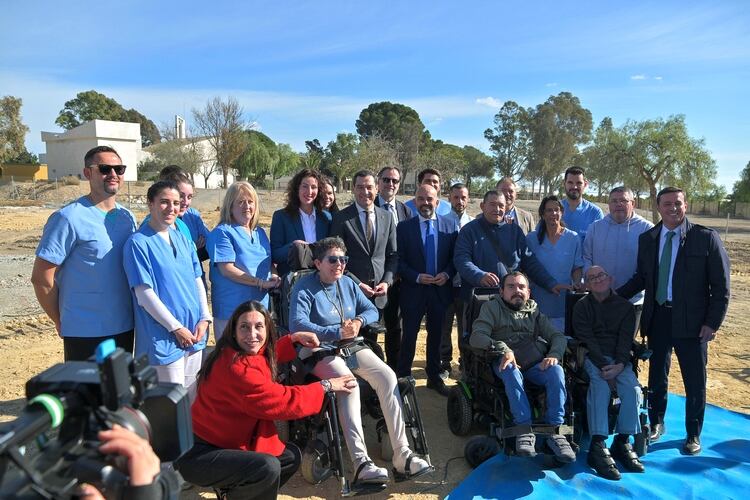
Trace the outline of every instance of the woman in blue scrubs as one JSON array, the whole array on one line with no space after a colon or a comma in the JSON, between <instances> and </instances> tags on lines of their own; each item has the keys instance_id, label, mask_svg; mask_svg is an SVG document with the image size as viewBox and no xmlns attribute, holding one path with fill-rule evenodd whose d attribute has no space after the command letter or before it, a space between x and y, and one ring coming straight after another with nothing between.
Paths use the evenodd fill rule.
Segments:
<instances>
[{"instance_id":1,"label":"woman in blue scrubs","mask_svg":"<svg viewBox=\"0 0 750 500\"><path fill-rule=\"evenodd\" d=\"M195 380L201 365L201 353L206 343L206 332L211 320L206 298L206 292L201 279L201 267L196 254L194 244L173 226L181 205L178 185L171 181L159 181L150 187L147 193L150 218L125 244L123 261L128 282L138 305L135 309L136 340L135 351L137 356L147 353L149 363L155 367L160 381L182 384L190 391L192 401L195 391Z\"/></svg>"},{"instance_id":2,"label":"woman in blue scrubs","mask_svg":"<svg viewBox=\"0 0 750 500\"><path fill-rule=\"evenodd\" d=\"M535 231L530 232L527 236L527 243L528 247L558 283L570 284L576 288L580 287L583 263L581 245L581 241L576 232L566 229L562 220L563 206L558 198L554 195L545 197L541 202L538 210L540 221ZM565 308L565 293L555 295L548 291L542 286L532 283L532 297L537 303L541 312L545 314L560 332L564 332Z\"/></svg>"},{"instance_id":3,"label":"woman in blue scrubs","mask_svg":"<svg viewBox=\"0 0 750 500\"><path fill-rule=\"evenodd\" d=\"M252 185L248 182L240 181L231 185L225 195L221 209L219 225L209 234L208 247L211 263L209 275L212 287L212 306L216 323L214 329L216 341L220 338L227 323L237 306L248 301L258 301L268 308L269 304L268 290L277 287L280 283L279 277L271 273L271 251L269 241L264 230L257 226L260 210L258 196Z\"/></svg>"}]
</instances>

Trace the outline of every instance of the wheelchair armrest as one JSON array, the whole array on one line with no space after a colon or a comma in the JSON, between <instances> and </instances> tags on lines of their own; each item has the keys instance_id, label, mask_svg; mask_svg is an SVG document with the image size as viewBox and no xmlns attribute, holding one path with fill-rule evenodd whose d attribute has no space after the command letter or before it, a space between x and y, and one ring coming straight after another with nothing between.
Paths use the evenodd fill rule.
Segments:
<instances>
[{"instance_id":1,"label":"wheelchair armrest","mask_svg":"<svg viewBox=\"0 0 750 500\"><path fill-rule=\"evenodd\" d=\"M362 328L363 333L367 333L371 336L375 338L381 334L385 334L386 330L382 323L378 322L374 322L367 325Z\"/></svg>"},{"instance_id":2,"label":"wheelchair armrest","mask_svg":"<svg viewBox=\"0 0 750 500\"><path fill-rule=\"evenodd\" d=\"M468 345L467 348L470 352L479 358L487 361L492 362L498 360L502 355L499 350L492 348L483 348L475 347Z\"/></svg>"}]
</instances>

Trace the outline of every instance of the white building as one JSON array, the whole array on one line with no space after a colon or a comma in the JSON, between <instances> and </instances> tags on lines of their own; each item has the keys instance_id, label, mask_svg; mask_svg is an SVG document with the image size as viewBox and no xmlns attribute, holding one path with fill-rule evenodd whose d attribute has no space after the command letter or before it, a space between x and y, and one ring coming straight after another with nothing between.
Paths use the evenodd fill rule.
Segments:
<instances>
[{"instance_id":1,"label":"white building","mask_svg":"<svg viewBox=\"0 0 750 500\"><path fill-rule=\"evenodd\" d=\"M98 146L109 146L115 149L121 157L123 164L127 166L124 180L131 181L137 180L137 166L141 149L141 143L140 124L99 120L92 120L72 129L62 132L41 132L41 136L46 148L46 153L43 157L48 166L48 179L55 179L70 175L79 177L83 177L82 172L84 164L84 157L87 151Z\"/></svg>"},{"instance_id":2,"label":"white building","mask_svg":"<svg viewBox=\"0 0 750 500\"><path fill-rule=\"evenodd\" d=\"M193 180L196 188L202 188L215 189L221 187L223 180L222 170L216 165L215 158L215 153L208 139L204 138L196 138L184 143L183 148L195 147L199 155L203 160L193 175ZM138 162L152 159L154 156L153 150L160 145L156 144L143 149L139 153ZM235 181L234 170L229 170L226 182L230 185ZM206 174L208 174L208 178L206 183Z\"/></svg>"}]
</instances>

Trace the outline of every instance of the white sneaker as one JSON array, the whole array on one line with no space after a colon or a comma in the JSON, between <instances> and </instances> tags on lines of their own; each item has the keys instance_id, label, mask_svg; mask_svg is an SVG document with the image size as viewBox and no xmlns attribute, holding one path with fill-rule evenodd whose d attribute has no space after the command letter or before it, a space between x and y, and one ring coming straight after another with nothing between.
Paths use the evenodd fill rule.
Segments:
<instances>
[{"instance_id":1,"label":"white sneaker","mask_svg":"<svg viewBox=\"0 0 750 500\"><path fill-rule=\"evenodd\" d=\"M353 482L356 483L360 482L365 483L384 483L388 481L388 471L384 468L378 467L367 457L358 467Z\"/></svg>"}]
</instances>

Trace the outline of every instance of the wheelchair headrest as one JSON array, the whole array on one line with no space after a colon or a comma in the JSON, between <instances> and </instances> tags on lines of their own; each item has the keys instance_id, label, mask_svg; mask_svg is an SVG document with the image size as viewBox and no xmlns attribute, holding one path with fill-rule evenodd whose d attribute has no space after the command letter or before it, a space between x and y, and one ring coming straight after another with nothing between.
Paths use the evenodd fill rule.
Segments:
<instances>
[{"instance_id":1,"label":"wheelchair headrest","mask_svg":"<svg viewBox=\"0 0 750 500\"><path fill-rule=\"evenodd\" d=\"M290 246L287 259L291 271L297 271L309 269L314 269L313 257L312 253L311 244L294 242Z\"/></svg>"},{"instance_id":2,"label":"wheelchair headrest","mask_svg":"<svg viewBox=\"0 0 750 500\"><path fill-rule=\"evenodd\" d=\"M468 344L468 337L470 336L472 326L479 314L483 304L490 300L492 296L498 295L500 289L496 288L477 287L473 289L471 297L466 306L464 314L464 330L459 341L465 340Z\"/></svg>"}]
</instances>

